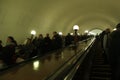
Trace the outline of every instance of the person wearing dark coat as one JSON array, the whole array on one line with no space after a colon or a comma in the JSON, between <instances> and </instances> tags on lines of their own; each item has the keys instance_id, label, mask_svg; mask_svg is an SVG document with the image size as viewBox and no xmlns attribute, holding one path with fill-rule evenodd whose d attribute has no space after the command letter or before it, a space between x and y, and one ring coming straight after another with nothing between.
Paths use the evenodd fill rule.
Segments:
<instances>
[{"instance_id":1,"label":"person wearing dark coat","mask_svg":"<svg viewBox=\"0 0 120 80\"><path fill-rule=\"evenodd\" d=\"M44 46L45 52L49 52L51 49L51 40L49 34L47 33L45 38L44 39Z\"/></svg>"},{"instance_id":2,"label":"person wearing dark coat","mask_svg":"<svg viewBox=\"0 0 120 80\"><path fill-rule=\"evenodd\" d=\"M120 80L120 22L118 25L117 23L116 29L118 29L114 31L110 34L109 39L109 46L108 50L110 63L111 64L112 72L113 76L112 74L112 80Z\"/></svg>"},{"instance_id":3,"label":"person wearing dark coat","mask_svg":"<svg viewBox=\"0 0 120 80\"><path fill-rule=\"evenodd\" d=\"M54 50L56 50L62 48L63 45L62 38L55 30L53 33L52 42Z\"/></svg>"},{"instance_id":4,"label":"person wearing dark coat","mask_svg":"<svg viewBox=\"0 0 120 80\"><path fill-rule=\"evenodd\" d=\"M3 55L2 53L3 62L8 65L14 64L15 62L16 57L15 56L15 48L17 45L17 43L12 36L8 36L6 46L2 48L4 49L2 51Z\"/></svg>"},{"instance_id":5,"label":"person wearing dark coat","mask_svg":"<svg viewBox=\"0 0 120 80\"><path fill-rule=\"evenodd\" d=\"M69 46L68 45L72 44L73 38L70 34L69 32L68 34L65 38L65 46Z\"/></svg>"}]
</instances>

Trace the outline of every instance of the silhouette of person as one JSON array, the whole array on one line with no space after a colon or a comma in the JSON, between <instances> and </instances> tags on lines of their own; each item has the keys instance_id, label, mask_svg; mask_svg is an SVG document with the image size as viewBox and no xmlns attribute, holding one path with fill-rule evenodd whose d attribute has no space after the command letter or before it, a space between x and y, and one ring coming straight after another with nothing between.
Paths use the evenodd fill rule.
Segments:
<instances>
[{"instance_id":1,"label":"silhouette of person","mask_svg":"<svg viewBox=\"0 0 120 80\"><path fill-rule=\"evenodd\" d=\"M112 75L113 73L112 78L114 80L120 80L120 23L118 23L116 27L117 30L113 31L110 35L109 40L109 46L108 50L109 54L109 58L112 70Z\"/></svg>"}]
</instances>

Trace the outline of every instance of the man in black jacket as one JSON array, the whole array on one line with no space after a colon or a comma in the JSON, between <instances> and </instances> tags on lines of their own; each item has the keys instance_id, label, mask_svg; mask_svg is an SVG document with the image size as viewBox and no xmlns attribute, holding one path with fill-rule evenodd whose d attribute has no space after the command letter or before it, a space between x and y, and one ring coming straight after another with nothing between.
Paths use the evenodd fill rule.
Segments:
<instances>
[{"instance_id":1,"label":"man in black jacket","mask_svg":"<svg viewBox=\"0 0 120 80\"><path fill-rule=\"evenodd\" d=\"M118 25L117 23L116 29L118 30L113 31L110 35L109 42L110 40L109 44L110 42L109 46L109 50L108 48L109 54L109 58L112 69L112 73L113 71L112 75L113 73L112 78L114 80L120 80L120 22Z\"/></svg>"}]
</instances>

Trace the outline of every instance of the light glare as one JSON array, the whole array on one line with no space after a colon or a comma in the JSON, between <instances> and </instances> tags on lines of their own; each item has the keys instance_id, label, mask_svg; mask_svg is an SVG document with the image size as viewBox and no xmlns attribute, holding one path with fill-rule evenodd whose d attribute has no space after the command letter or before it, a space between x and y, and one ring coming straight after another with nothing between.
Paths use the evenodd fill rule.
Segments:
<instances>
[{"instance_id":1,"label":"light glare","mask_svg":"<svg viewBox=\"0 0 120 80\"><path fill-rule=\"evenodd\" d=\"M59 35L63 35L63 33L61 32L59 32Z\"/></svg>"},{"instance_id":2,"label":"light glare","mask_svg":"<svg viewBox=\"0 0 120 80\"><path fill-rule=\"evenodd\" d=\"M113 31L114 31L118 29L114 28Z\"/></svg>"},{"instance_id":3,"label":"light glare","mask_svg":"<svg viewBox=\"0 0 120 80\"><path fill-rule=\"evenodd\" d=\"M34 35L36 35L36 31L35 30L31 30L31 34Z\"/></svg>"},{"instance_id":4,"label":"light glare","mask_svg":"<svg viewBox=\"0 0 120 80\"><path fill-rule=\"evenodd\" d=\"M34 70L38 70L40 63L39 65L39 61L35 61L34 63L33 61L33 68Z\"/></svg>"},{"instance_id":5,"label":"light glare","mask_svg":"<svg viewBox=\"0 0 120 80\"><path fill-rule=\"evenodd\" d=\"M96 35L96 33L91 32L90 31L88 35Z\"/></svg>"},{"instance_id":6,"label":"light glare","mask_svg":"<svg viewBox=\"0 0 120 80\"><path fill-rule=\"evenodd\" d=\"M73 28L73 30L79 30L79 26L78 25L74 25Z\"/></svg>"},{"instance_id":7,"label":"light glare","mask_svg":"<svg viewBox=\"0 0 120 80\"><path fill-rule=\"evenodd\" d=\"M85 29L85 33L88 33L90 31L86 30Z\"/></svg>"},{"instance_id":8,"label":"light glare","mask_svg":"<svg viewBox=\"0 0 120 80\"><path fill-rule=\"evenodd\" d=\"M70 35L73 35L73 33L70 33Z\"/></svg>"}]
</instances>

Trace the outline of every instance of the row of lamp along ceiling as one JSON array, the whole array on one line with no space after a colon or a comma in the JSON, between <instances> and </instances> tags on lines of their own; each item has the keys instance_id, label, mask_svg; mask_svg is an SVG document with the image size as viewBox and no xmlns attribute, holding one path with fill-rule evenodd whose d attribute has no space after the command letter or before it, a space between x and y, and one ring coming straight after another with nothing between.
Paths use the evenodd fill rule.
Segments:
<instances>
[{"instance_id":1,"label":"row of lamp along ceiling","mask_svg":"<svg viewBox=\"0 0 120 80\"><path fill-rule=\"evenodd\" d=\"M77 30L78 31L79 30L79 26L78 25L74 25L73 28L73 30ZM31 35L35 35L34 36L36 35L36 31L35 30L31 30ZM88 33L90 31L86 30L85 29L85 33ZM58 33L59 35L63 35L63 33L61 32ZM69 33L72 35L73 35L73 33ZM78 32L77 35L80 35Z\"/></svg>"},{"instance_id":2,"label":"row of lamp along ceiling","mask_svg":"<svg viewBox=\"0 0 120 80\"><path fill-rule=\"evenodd\" d=\"M84 33L87 33L89 35L96 35L96 33L90 32L88 31L90 30L85 30ZM79 30L79 26L78 25L74 25L73 28L74 32L75 30L78 31ZM36 31L35 30L31 30L31 35L35 35L34 36L36 35ZM63 33L61 32L57 33L60 35L63 35ZM73 35L73 33L69 33L72 35ZM116 28L112 29L115 30L116 30ZM80 35L78 32L77 35Z\"/></svg>"}]
</instances>

